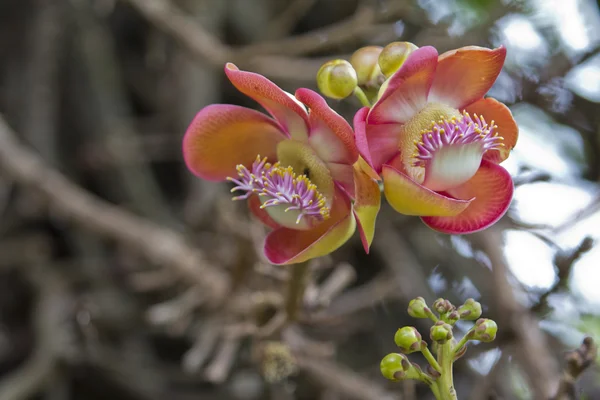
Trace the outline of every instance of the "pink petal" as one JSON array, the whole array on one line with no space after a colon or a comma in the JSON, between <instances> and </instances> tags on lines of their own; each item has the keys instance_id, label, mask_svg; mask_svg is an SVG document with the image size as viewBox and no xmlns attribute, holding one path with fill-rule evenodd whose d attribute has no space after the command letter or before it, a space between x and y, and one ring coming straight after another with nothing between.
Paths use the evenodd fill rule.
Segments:
<instances>
[{"instance_id":1,"label":"pink petal","mask_svg":"<svg viewBox=\"0 0 600 400\"><path fill-rule=\"evenodd\" d=\"M383 165L387 163L392 159L396 157L399 153L401 126L400 124L392 123L388 124L366 124L366 137L371 160L372 167L379 173Z\"/></svg>"},{"instance_id":2,"label":"pink petal","mask_svg":"<svg viewBox=\"0 0 600 400\"><path fill-rule=\"evenodd\" d=\"M371 109L367 107L363 107L356 113L353 120L355 140L356 145L359 152L362 157L368 164L372 166L371 156L370 151L368 146L368 142L366 134L366 119L370 110Z\"/></svg>"},{"instance_id":3,"label":"pink petal","mask_svg":"<svg viewBox=\"0 0 600 400\"><path fill-rule=\"evenodd\" d=\"M458 199L475 198L466 210L454 217L422 217L423 221L433 229L444 233L457 234L466 234L482 230L492 225L502 217L509 207L513 193L513 182L508 172L499 165L484 160L475 176L459 187L448 191L448 194Z\"/></svg>"},{"instance_id":4,"label":"pink petal","mask_svg":"<svg viewBox=\"0 0 600 400\"><path fill-rule=\"evenodd\" d=\"M351 127L346 120L328 106L327 102L317 93L309 89L302 88L296 91L296 98L303 103L309 108L309 143L321 159L326 162L352 164L358 159L358 151L355 144L353 132Z\"/></svg>"},{"instance_id":5,"label":"pink petal","mask_svg":"<svg viewBox=\"0 0 600 400\"><path fill-rule=\"evenodd\" d=\"M236 166L240 164L250 166L259 154L271 160L276 160L276 148L278 143L285 139L285 135L274 121L262 113L246 108L238 106L217 104L208 106L201 110L196 116L186 131L183 141L183 153L186 165L193 173L202 178L215 181L223 180L228 176L237 177Z\"/></svg>"},{"instance_id":6,"label":"pink petal","mask_svg":"<svg viewBox=\"0 0 600 400\"><path fill-rule=\"evenodd\" d=\"M331 217L313 229L304 231L285 228L279 228L270 233L265 240L264 251L266 258L272 263L278 265L299 263L331 253L345 243L354 233L356 226L356 222L351 211L350 199L338 189L331 212Z\"/></svg>"},{"instance_id":7,"label":"pink petal","mask_svg":"<svg viewBox=\"0 0 600 400\"><path fill-rule=\"evenodd\" d=\"M232 62L225 65L225 72L232 83L239 91L252 98L260 104L280 123L283 128L292 138L305 142L308 136L308 116L306 111L301 104L298 103L292 95L284 91L275 84L263 76L255 73L239 70Z\"/></svg>"},{"instance_id":8,"label":"pink petal","mask_svg":"<svg viewBox=\"0 0 600 400\"><path fill-rule=\"evenodd\" d=\"M447 52L440 55L434 80L428 97L429 102L436 102L448 105L457 109L461 109L482 98L489 90L496 80L502 69L506 55L506 49L502 46L493 50L474 46L470 46Z\"/></svg>"},{"instance_id":9,"label":"pink petal","mask_svg":"<svg viewBox=\"0 0 600 400\"><path fill-rule=\"evenodd\" d=\"M342 187L351 198L354 198L354 194L355 188L353 166L348 164L328 163L327 166L330 172L332 177L337 184Z\"/></svg>"},{"instance_id":10,"label":"pink petal","mask_svg":"<svg viewBox=\"0 0 600 400\"><path fill-rule=\"evenodd\" d=\"M387 87L378 101L373 107L367 119L368 124L403 123L409 120L425 106L430 88L433 81L437 63L438 54L434 47L426 46L418 49L411 53L403 65L387 82Z\"/></svg>"}]
</instances>

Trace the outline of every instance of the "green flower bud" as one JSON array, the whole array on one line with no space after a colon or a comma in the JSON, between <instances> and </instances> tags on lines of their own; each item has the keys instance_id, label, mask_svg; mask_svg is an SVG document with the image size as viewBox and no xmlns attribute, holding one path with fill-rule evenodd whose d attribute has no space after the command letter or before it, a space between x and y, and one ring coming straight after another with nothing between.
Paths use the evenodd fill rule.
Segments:
<instances>
[{"instance_id":1,"label":"green flower bud","mask_svg":"<svg viewBox=\"0 0 600 400\"><path fill-rule=\"evenodd\" d=\"M421 350L422 341L422 337L416 328L409 326L398 329L394 337L394 341L403 353L408 354L417 351Z\"/></svg>"},{"instance_id":2,"label":"green flower bud","mask_svg":"<svg viewBox=\"0 0 600 400\"><path fill-rule=\"evenodd\" d=\"M433 304L433 307L440 315L445 314L454 310L455 310L455 308L449 300L446 300L442 298L438 298Z\"/></svg>"},{"instance_id":3,"label":"green flower bud","mask_svg":"<svg viewBox=\"0 0 600 400\"><path fill-rule=\"evenodd\" d=\"M460 318L460 317L459 313L455 310L453 311L452 311L447 315L446 319L449 324L454 325Z\"/></svg>"},{"instance_id":4,"label":"green flower bud","mask_svg":"<svg viewBox=\"0 0 600 400\"><path fill-rule=\"evenodd\" d=\"M409 315L414 318L428 318L431 313L431 311L428 307L423 297L418 297L410 301L409 305L407 310Z\"/></svg>"},{"instance_id":5,"label":"green flower bud","mask_svg":"<svg viewBox=\"0 0 600 400\"><path fill-rule=\"evenodd\" d=\"M483 318L476 321L475 325L468 334L469 339L474 340L478 340L484 342L490 342L495 339L498 328L496 322L490 319L485 319Z\"/></svg>"},{"instance_id":6,"label":"green flower bud","mask_svg":"<svg viewBox=\"0 0 600 400\"><path fill-rule=\"evenodd\" d=\"M445 344L449 340L453 338L452 326L442 321L439 321L431 327L430 332L430 338L434 341L440 344Z\"/></svg>"},{"instance_id":7,"label":"green flower bud","mask_svg":"<svg viewBox=\"0 0 600 400\"><path fill-rule=\"evenodd\" d=\"M471 298L470 298L465 301L465 303L457 309L461 319L466 320L476 320L481 316L482 312L482 308L480 303Z\"/></svg>"},{"instance_id":8,"label":"green flower bud","mask_svg":"<svg viewBox=\"0 0 600 400\"><path fill-rule=\"evenodd\" d=\"M317 74L317 84L319 89L324 96L335 99L342 99L347 97L352 94L358 83L356 71L348 61L339 59L329 61L322 65Z\"/></svg>"},{"instance_id":9,"label":"green flower bud","mask_svg":"<svg viewBox=\"0 0 600 400\"><path fill-rule=\"evenodd\" d=\"M388 379L393 381L397 381L402 379L406 377L406 373L411 367L410 363L405 355L396 353L390 353L383 358L380 364L380 369L383 376Z\"/></svg>"},{"instance_id":10,"label":"green flower bud","mask_svg":"<svg viewBox=\"0 0 600 400\"><path fill-rule=\"evenodd\" d=\"M403 64L411 53L419 47L409 42L392 42L383 48L379 57L378 62L382 72L385 76L387 78L394 74Z\"/></svg>"},{"instance_id":11,"label":"green flower bud","mask_svg":"<svg viewBox=\"0 0 600 400\"><path fill-rule=\"evenodd\" d=\"M379 86L383 81L385 79L381 71L378 61L381 52L383 48L379 46L366 46L355 51L350 58L350 62L356 72L358 80L358 85L370 87Z\"/></svg>"}]
</instances>

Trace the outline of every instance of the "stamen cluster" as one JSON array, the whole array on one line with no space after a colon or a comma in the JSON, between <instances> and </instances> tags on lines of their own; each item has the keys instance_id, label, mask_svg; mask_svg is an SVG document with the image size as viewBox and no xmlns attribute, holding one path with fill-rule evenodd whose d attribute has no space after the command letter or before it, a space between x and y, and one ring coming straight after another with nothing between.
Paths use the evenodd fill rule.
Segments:
<instances>
[{"instance_id":1,"label":"stamen cluster","mask_svg":"<svg viewBox=\"0 0 600 400\"><path fill-rule=\"evenodd\" d=\"M480 143L482 152L497 149L503 146L503 137L499 136L497 130L498 127L493 120L488 124L483 117L474 114L472 118L468 112L463 111L461 118L454 117L447 119L443 117L436 122L432 122L431 128L421 131L421 141L415 141L414 166L418 166L425 167L429 161L433 158L435 152L440 150L443 146L463 145L475 143Z\"/></svg>"},{"instance_id":2,"label":"stamen cluster","mask_svg":"<svg viewBox=\"0 0 600 400\"><path fill-rule=\"evenodd\" d=\"M241 195L233 197L233 201L246 199L253 194L270 197L262 203L261 208L279 205L288 205L284 212L298 210L297 224L304 217L315 217L320 220L324 220L330 217L330 209L326 204L326 199L317 189L316 185L312 183L306 175L296 175L291 167L282 167L279 163L271 164L267 162L267 158L257 157L250 170L243 165L237 165L238 179L229 177L226 179L237 185L230 192L246 192Z\"/></svg>"}]
</instances>

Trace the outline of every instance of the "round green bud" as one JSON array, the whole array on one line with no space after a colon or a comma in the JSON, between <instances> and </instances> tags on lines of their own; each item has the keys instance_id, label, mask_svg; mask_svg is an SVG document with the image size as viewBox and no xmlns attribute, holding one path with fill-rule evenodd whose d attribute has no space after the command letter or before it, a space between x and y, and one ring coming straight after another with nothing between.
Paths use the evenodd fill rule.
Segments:
<instances>
[{"instance_id":1,"label":"round green bud","mask_svg":"<svg viewBox=\"0 0 600 400\"><path fill-rule=\"evenodd\" d=\"M461 319L466 320L476 320L481 316L482 312L482 308L480 303L471 298L470 298L465 301L465 303L457 309Z\"/></svg>"},{"instance_id":2,"label":"round green bud","mask_svg":"<svg viewBox=\"0 0 600 400\"><path fill-rule=\"evenodd\" d=\"M439 321L431 327L430 332L430 338L434 341L440 344L445 344L449 340L453 338L452 326L442 321Z\"/></svg>"},{"instance_id":3,"label":"round green bud","mask_svg":"<svg viewBox=\"0 0 600 400\"><path fill-rule=\"evenodd\" d=\"M441 314L445 314L454 310L455 308L449 300L446 300L442 298L438 298L433 304L433 308L441 315Z\"/></svg>"},{"instance_id":4,"label":"round green bud","mask_svg":"<svg viewBox=\"0 0 600 400\"><path fill-rule=\"evenodd\" d=\"M350 62L356 72L358 80L358 85L370 87L373 86L378 86L383 82L384 78L378 63L379 56L383 48L379 46L366 46L355 51L350 58Z\"/></svg>"},{"instance_id":5,"label":"round green bud","mask_svg":"<svg viewBox=\"0 0 600 400\"><path fill-rule=\"evenodd\" d=\"M388 379L394 381L401 380L405 376L406 372L410 367L410 363L405 355L396 353L390 353L383 358L380 364L380 369L383 376Z\"/></svg>"},{"instance_id":6,"label":"round green bud","mask_svg":"<svg viewBox=\"0 0 600 400\"><path fill-rule=\"evenodd\" d=\"M428 307L423 297L417 297L409 302L409 305L407 310L409 315L414 318L427 318L431 311Z\"/></svg>"},{"instance_id":7,"label":"round green bud","mask_svg":"<svg viewBox=\"0 0 600 400\"><path fill-rule=\"evenodd\" d=\"M378 62L382 72L386 78L389 77L399 70L411 53L419 47L409 42L392 42L383 48L379 57Z\"/></svg>"},{"instance_id":8,"label":"round green bud","mask_svg":"<svg viewBox=\"0 0 600 400\"><path fill-rule=\"evenodd\" d=\"M495 339L498 328L496 322L490 319L483 319L483 318L476 321L475 325L469 333L469 339L482 341L483 342L490 342Z\"/></svg>"},{"instance_id":9,"label":"round green bud","mask_svg":"<svg viewBox=\"0 0 600 400\"><path fill-rule=\"evenodd\" d=\"M352 66L348 61L339 59L329 61L322 65L317 74L317 84L319 89L324 96L335 99L342 99L351 95L358 84L358 80L356 72Z\"/></svg>"},{"instance_id":10,"label":"round green bud","mask_svg":"<svg viewBox=\"0 0 600 400\"><path fill-rule=\"evenodd\" d=\"M406 326L397 330L393 340L403 353L408 354L417 351L421 349L422 336L415 327L410 326Z\"/></svg>"},{"instance_id":11,"label":"round green bud","mask_svg":"<svg viewBox=\"0 0 600 400\"><path fill-rule=\"evenodd\" d=\"M452 325L453 325L460 319L460 315L459 314L456 310L449 312L446 318L447 322Z\"/></svg>"}]
</instances>

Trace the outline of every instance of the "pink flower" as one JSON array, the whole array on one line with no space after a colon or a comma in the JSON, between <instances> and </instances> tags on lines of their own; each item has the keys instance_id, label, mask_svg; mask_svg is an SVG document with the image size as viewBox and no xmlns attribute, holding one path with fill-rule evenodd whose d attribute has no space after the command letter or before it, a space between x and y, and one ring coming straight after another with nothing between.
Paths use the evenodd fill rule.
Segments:
<instances>
[{"instance_id":1,"label":"pink flower","mask_svg":"<svg viewBox=\"0 0 600 400\"><path fill-rule=\"evenodd\" d=\"M394 209L403 214L420 216L427 225L436 230L448 233L470 233L486 228L497 221L506 211L512 198L513 184L509 173L498 164L506 159L517 141L518 129L509 109L503 104L491 98L483 98L498 77L506 57L506 49L502 47L493 50L477 47L465 47L439 55L433 47L424 47L414 51L396 73L384 84L377 102L371 109L363 108L357 114L354 121L358 148L363 156L383 178L385 196Z\"/></svg>"},{"instance_id":2,"label":"pink flower","mask_svg":"<svg viewBox=\"0 0 600 400\"><path fill-rule=\"evenodd\" d=\"M198 113L187 130L183 142L183 151L186 164L194 174L210 181L233 181L237 200L247 199L250 211L264 223L274 229L266 238L264 249L266 257L274 264L286 264L297 263L332 252L348 240L358 224L364 246L367 251L372 240L376 215L379 208L380 195L377 183L369 177L367 164L360 161L352 130L348 123L330 108L322 97L308 89L299 89L294 96L285 92L263 76L250 72L240 71L234 64L227 64L224 71L236 88L259 103L271 114L271 118L260 112L239 106L219 104L207 106Z\"/></svg>"}]
</instances>

